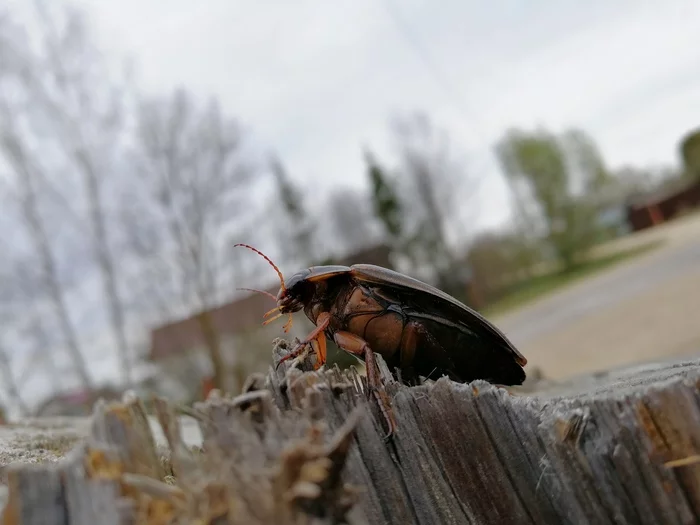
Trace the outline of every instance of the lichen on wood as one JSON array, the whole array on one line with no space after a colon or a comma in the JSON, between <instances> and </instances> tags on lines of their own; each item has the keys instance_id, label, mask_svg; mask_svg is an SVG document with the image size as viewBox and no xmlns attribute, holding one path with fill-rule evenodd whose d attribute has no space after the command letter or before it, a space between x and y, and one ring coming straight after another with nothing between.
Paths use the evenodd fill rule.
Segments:
<instances>
[{"instance_id":1,"label":"lichen on wood","mask_svg":"<svg viewBox=\"0 0 700 525\"><path fill-rule=\"evenodd\" d=\"M700 462L691 459L700 455L700 361L661 364L584 378L540 391L501 388L482 381L459 385L445 378L410 388L396 382L379 358L382 377L399 428L387 441L381 413L367 392L366 378L355 370L324 369L313 372L313 352L304 359L271 367L267 375L250 376L241 394L232 398L217 391L188 411L198 419L202 436L201 451L184 444L175 407L165 399L153 399L153 406L169 447L168 462L160 461L141 400L128 396L122 403L96 404L91 435L57 465L24 465L8 469L9 500L4 510L4 523L119 524L125 523L310 524L516 524L697 523L700 515ZM278 340L273 351L274 365L290 348L286 341Z\"/></svg>"}]
</instances>

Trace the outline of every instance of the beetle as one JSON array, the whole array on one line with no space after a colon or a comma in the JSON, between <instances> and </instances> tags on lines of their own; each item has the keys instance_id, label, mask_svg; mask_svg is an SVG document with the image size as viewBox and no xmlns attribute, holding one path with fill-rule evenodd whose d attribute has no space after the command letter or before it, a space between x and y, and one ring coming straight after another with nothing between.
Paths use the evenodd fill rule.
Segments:
<instances>
[{"instance_id":1,"label":"beetle","mask_svg":"<svg viewBox=\"0 0 700 525\"><path fill-rule=\"evenodd\" d=\"M395 427L386 396L380 387L379 374L373 352L381 355L396 378L409 385L417 384L420 376L428 378L446 375L456 382L468 382L479 379L500 385L519 385L524 383L526 359L503 332L481 315L445 292L424 282L387 268L369 264L315 266L301 270L285 281L281 272L268 257L252 246L238 243L264 257L279 275L281 285L276 298L277 306L266 314L278 313L263 324L287 314L290 318L284 328L287 332L292 322L291 314L302 310L315 327L283 360L298 356L309 343L317 353L316 370L326 362L326 338L333 340L339 348L366 361L368 386L375 394L389 425L391 434Z\"/></svg>"}]
</instances>

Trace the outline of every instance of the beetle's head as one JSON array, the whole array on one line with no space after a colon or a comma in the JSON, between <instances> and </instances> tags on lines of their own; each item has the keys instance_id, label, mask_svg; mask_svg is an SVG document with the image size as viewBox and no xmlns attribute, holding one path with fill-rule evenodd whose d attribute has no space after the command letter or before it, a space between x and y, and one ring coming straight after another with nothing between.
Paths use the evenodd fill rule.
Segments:
<instances>
[{"instance_id":1,"label":"beetle's head","mask_svg":"<svg viewBox=\"0 0 700 525\"><path fill-rule=\"evenodd\" d=\"M314 292L314 284L307 280L307 276L312 272L309 270L304 270L292 276L286 284L283 275L279 269L267 256L257 249L247 244L239 243L233 247L245 247L255 252L264 258L273 268L276 272L280 280L280 289L276 297L269 292L244 288L246 290L257 292L268 296L277 302L277 306L263 315L267 317L273 314L278 314L265 320L262 325L266 325L283 315L289 315L289 320L284 326L284 331L288 332L292 324L292 313L296 312L302 309L310 297L309 292L312 296Z\"/></svg>"},{"instance_id":2,"label":"beetle's head","mask_svg":"<svg viewBox=\"0 0 700 525\"><path fill-rule=\"evenodd\" d=\"M276 298L280 313L284 314L297 312L302 309L313 295L314 291L314 284L306 279L312 273L308 268L293 275L280 290Z\"/></svg>"}]
</instances>

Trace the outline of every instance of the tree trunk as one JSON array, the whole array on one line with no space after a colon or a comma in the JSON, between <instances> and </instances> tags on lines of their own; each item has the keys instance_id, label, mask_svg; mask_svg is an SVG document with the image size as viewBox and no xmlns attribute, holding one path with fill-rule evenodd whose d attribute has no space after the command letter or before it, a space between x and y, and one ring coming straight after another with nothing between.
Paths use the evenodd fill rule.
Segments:
<instances>
[{"instance_id":1,"label":"tree trunk","mask_svg":"<svg viewBox=\"0 0 700 525\"><path fill-rule=\"evenodd\" d=\"M153 523L302 524L339 524L343 517L349 524L691 524L700 519L700 472L697 445L700 440L700 360L627 369L528 391L526 386L509 391L481 381L463 386L445 379L410 388L393 382L382 360L378 359L399 428L392 438L385 441L382 416L366 393L366 381L353 370L302 371L288 368L289 360L266 375L251 376L242 394L232 399L214 397L195 405L193 413L199 421L203 450L194 452L176 421L174 408L159 399L154 405L170 451L167 463L160 462L143 408L135 398L116 405L97 404L90 436L58 465L24 465L8 469L9 496L3 524ZM275 351L274 363L292 347L280 340ZM136 519L149 513L150 521Z\"/></svg>"},{"instance_id":2,"label":"tree trunk","mask_svg":"<svg viewBox=\"0 0 700 525\"><path fill-rule=\"evenodd\" d=\"M220 340L218 332L215 328L210 311L204 310L197 316L205 341L213 369L214 377L214 388L224 390L226 386L226 380L227 376L225 363L221 351Z\"/></svg>"}]
</instances>

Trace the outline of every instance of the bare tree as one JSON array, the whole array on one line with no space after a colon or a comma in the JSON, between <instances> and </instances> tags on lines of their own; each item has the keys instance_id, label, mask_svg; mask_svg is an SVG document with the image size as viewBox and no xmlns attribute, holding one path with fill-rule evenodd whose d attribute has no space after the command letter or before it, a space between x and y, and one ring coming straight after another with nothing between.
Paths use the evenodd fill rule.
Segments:
<instances>
[{"instance_id":1,"label":"bare tree","mask_svg":"<svg viewBox=\"0 0 700 525\"><path fill-rule=\"evenodd\" d=\"M418 113L394 120L393 129L399 153L398 186L403 204L403 228L408 231L408 246L415 264L428 264L440 280L450 273L456 258L449 239L450 225L459 224L458 234L463 237L465 221L460 215L460 210L475 209L477 180L467 172L464 161L455 156L446 131L436 127L426 115Z\"/></svg>"},{"instance_id":2,"label":"bare tree","mask_svg":"<svg viewBox=\"0 0 700 525\"><path fill-rule=\"evenodd\" d=\"M171 317L197 312L214 370L215 384L220 387L224 384L224 365L218 336L209 310L221 301L228 290L223 287L229 268L225 259L236 220L248 210L242 206L252 179L252 170L243 160L240 128L237 122L224 116L217 102L213 100L205 107L199 107L187 92L179 89L169 98L145 100L139 107L135 159L143 190L133 194L132 209L138 211L138 221L130 220L126 225L131 233L134 247L147 271L147 275L162 274L157 296L167 308ZM138 239L142 227L153 237L149 243Z\"/></svg>"},{"instance_id":3,"label":"bare tree","mask_svg":"<svg viewBox=\"0 0 700 525\"><path fill-rule=\"evenodd\" d=\"M22 415L27 415L29 411L21 392L21 382L18 378L13 369L13 363L11 357L12 353L7 348L4 341L8 331L6 328L0 336L0 377L2 380L2 384L8 398L19 410ZM8 271L6 260L0 273L0 326L7 327L12 326L16 320L16 316L12 307L7 308L7 306L12 304L16 291L17 286L13 281L12 272Z\"/></svg>"},{"instance_id":4,"label":"bare tree","mask_svg":"<svg viewBox=\"0 0 700 525\"><path fill-rule=\"evenodd\" d=\"M8 397L15 405L19 410L21 415L25 416L29 414L29 410L21 394L21 390L16 380L15 375L12 369L12 364L7 350L0 341L0 377L2 377L2 383Z\"/></svg>"},{"instance_id":5,"label":"bare tree","mask_svg":"<svg viewBox=\"0 0 700 525\"><path fill-rule=\"evenodd\" d=\"M21 332L30 347L24 368L19 371L17 381L19 385L23 385L34 375L38 373L46 377L54 393L62 390L63 384L62 374L56 359L56 348L48 334L46 324L42 317L42 310L35 307L35 311L26 310L27 317L24 321Z\"/></svg>"},{"instance_id":6,"label":"bare tree","mask_svg":"<svg viewBox=\"0 0 700 525\"><path fill-rule=\"evenodd\" d=\"M90 41L90 37L80 12L67 8L49 12L42 2L36 2L42 40L42 47L33 68L25 68L24 85L38 109L44 113L47 127L51 130L59 150L63 153L68 169L79 175L84 189L88 230L85 234L89 241L101 280L104 301L122 370L122 378L127 388L132 387L130 351L126 330L125 309L119 288L104 198L108 178L124 174L119 172L120 144L122 140L125 98L123 91L114 82L106 83L108 72Z\"/></svg>"},{"instance_id":7,"label":"bare tree","mask_svg":"<svg viewBox=\"0 0 700 525\"><path fill-rule=\"evenodd\" d=\"M45 292L42 288L39 275L31 257L11 253L10 247L4 246L9 255L4 258L0 275L0 319L6 328L0 336L0 345L5 353L6 371L3 379L11 389L21 392L28 379L37 374L47 376L54 392L60 390L62 378L55 356L60 342L49 336L48 332L51 319L51 309L46 307ZM22 353L25 357L24 363L14 363ZM4 343L9 335L12 342ZM19 401L19 396L13 395L14 399Z\"/></svg>"},{"instance_id":8,"label":"bare tree","mask_svg":"<svg viewBox=\"0 0 700 525\"><path fill-rule=\"evenodd\" d=\"M0 151L14 175L13 179L16 186L14 194L20 205L21 216L40 268L38 274L39 286L46 293L74 364L76 372L85 389L91 389L91 381L77 335L70 316L53 248L48 236L44 220L41 216L37 186L45 179L41 173L41 167L27 150L23 137L19 133L18 117L12 110L4 93L0 91Z\"/></svg>"},{"instance_id":9,"label":"bare tree","mask_svg":"<svg viewBox=\"0 0 700 525\"><path fill-rule=\"evenodd\" d=\"M281 205L275 215L280 217L276 224L275 232L281 252L282 258L288 262L297 266L306 266L313 263L317 255L317 248L314 237L314 218L306 207L303 193L291 179L285 167L279 158L273 156L270 161L270 167L275 183L277 196Z\"/></svg>"},{"instance_id":10,"label":"bare tree","mask_svg":"<svg viewBox=\"0 0 700 525\"><path fill-rule=\"evenodd\" d=\"M94 257L101 282L108 320L116 345L126 386L131 386L129 350L125 324L125 308L119 290L115 258L112 252L107 210L104 204L105 183L121 179L109 176L118 173L119 146L123 111L121 93L108 78L109 74L92 44L80 13L61 3L46 4L35 1L32 24L38 29L37 39L31 39L20 29L7 23L10 36L2 47L4 63L0 75L1 100L4 121L2 153L10 167L15 196L21 203L21 214L43 266L41 280L44 292L49 294L83 386L90 389L85 360L80 349L77 331L70 318L70 308L66 300L59 252L65 251L64 239L54 239L49 230L54 229L47 203L59 212L60 223L74 229L80 244L87 243ZM73 264L81 286L94 269ZM84 207L79 198L84 195Z\"/></svg>"},{"instance_id":11,"label":"bare tree","mask_svg":"<svg viewBox=\"0 0 700 525\"><path fill-rule=\"evenodd\" d=\"M337 244L339 244L339 248L346 252L355 252L367 247L378 239L377 224L372 211L370 197L359 190L342 186L333 190L329 196L326 208L326 218Z\"/></svg>"}]
</instances>

